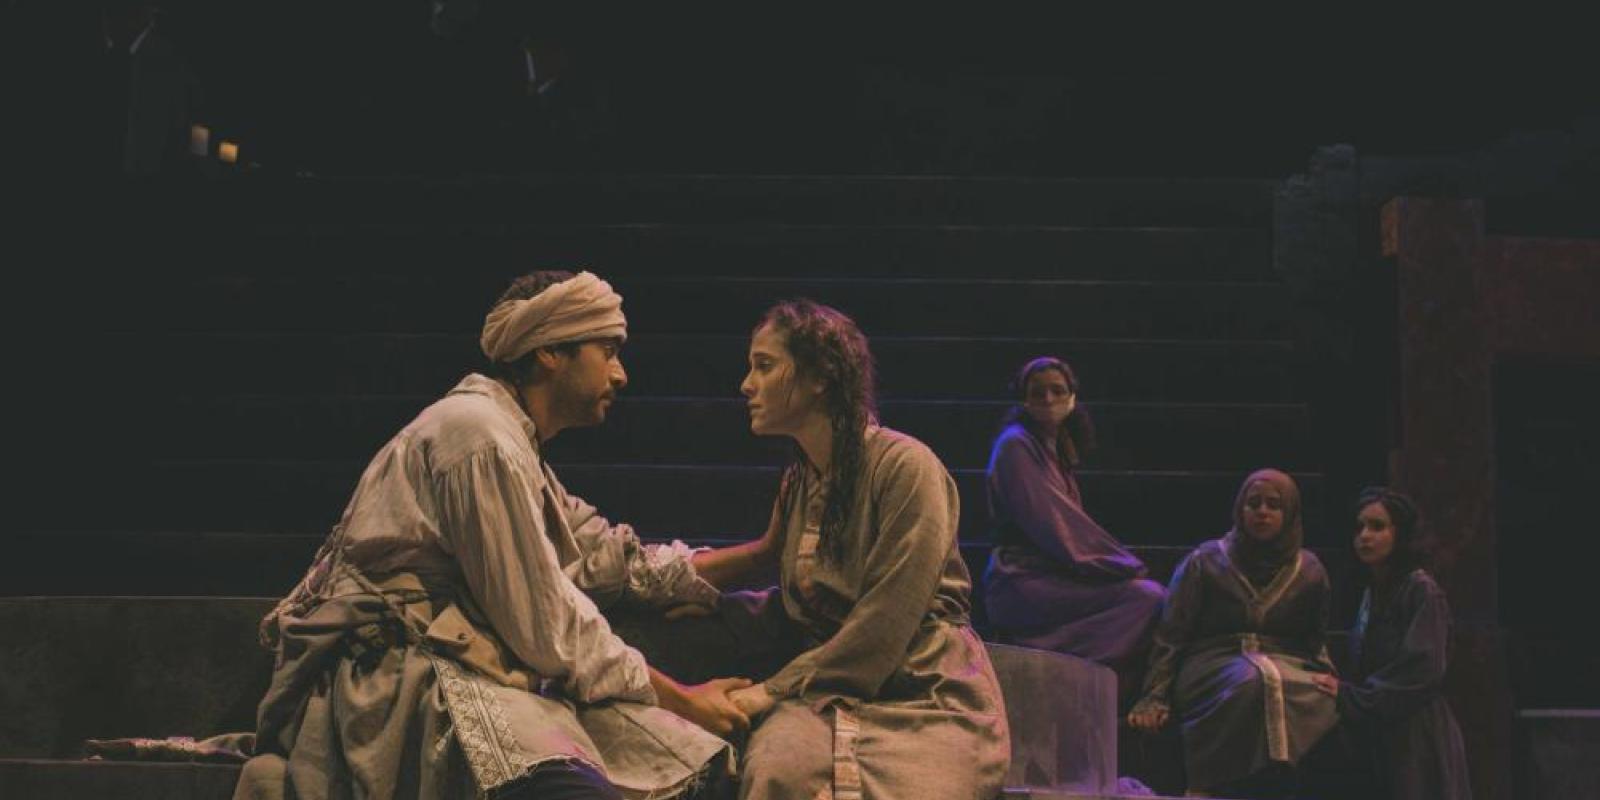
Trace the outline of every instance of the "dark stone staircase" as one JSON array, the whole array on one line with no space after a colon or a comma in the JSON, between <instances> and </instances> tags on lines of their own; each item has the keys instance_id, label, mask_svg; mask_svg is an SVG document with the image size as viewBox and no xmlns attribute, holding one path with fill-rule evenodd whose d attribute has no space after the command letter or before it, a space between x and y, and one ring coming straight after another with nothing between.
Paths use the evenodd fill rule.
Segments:
<instances>
[{"instance_id":1,"label":"dark stone staircase","mask_svg":"<svg viewBox=\"0 0 1600 800\"><path fill-rule=\"evenodd\" d=\"M979 547L985 538L981 474L1012 369L1033 354L1058 353L1077 367L1103 440L1082 476L1088 505L1110 530L1136 546L1188 546L1225 528L1232 491L1246 470L1272 463L1300 477L1313 513L1324 503L1306 408L1298 392L1287 292L1270 271L1271 185L1261 181L1214 181L654 176L556 177L512 180L221 182L168 194L110 197L106 205L129 210L112 227L123 244L156 247L166 256L157 269L101 278L138 301L106 304L101 323L125 356L95 365L104 381L136 389L96 441L114 449L105 469L116 476L87 501L48 479L28 491L44 498L17 513L14 533L44 560L94 540L155 541L233 542L257 558L162 574L160 594L231 585L218 571L260 583L261 558L278 543L290 565L335 521L365 461L398 427L480 362L474 340L483 312L511 276L541 264L588 265L607 276L625 296L634 336L624 355L631 383L605 427L564 433L550 449L568 487L648 537L741 538L764 525L784 448L750 437L737 393L748 329L771 301L800 294L836 305L856 317L873 341L881 372L884 423L928 441L956 475L964 498L962 539ZM11 592L47 592L64 571L27 569Z\"/></svg>"},{"instance_id":2,"label":"dark stone staircase","mask_svg":"<svg viewBox=\"0 0 1600 800\"><path fill-rule=\"evenodd\" d=\"M595 176L447 181L226 181L175 189L119 188L91 201L114 215L71 247L83 265L113 263L122 249L153 255L140 270L99 269L55 284L96 321L38 359L42 383L60 389L32 405L19 441L43 465L16 486L30 501L14 509L0 594L279 595L291 586L340 512L368 457L404 423L481 362L475 342L483 314L511 277L539 266L592 267L623 293L633 335L623 355L631 381L604 427L567 432L551 443L551 457L568 488L647 537L714 543L758 534L767 520L785 447L751 437L738 391L749 330L769 303L801 294L846 310L871 337L881 372L883 422L927 441L955 474L963 499L961 541L976 578L987 556L982 474L1011 372L1025 359L1050 352L1074 363L1102 442L1081 476L1088 508L1110 531L1136 547L1162 581L1189 547L1224 530L1236 485L1251 468L1280 465L1301 480L1311 521L1327 503L1299 373L1287 292L1271 271L1272 184L1260 181ZM1309 531L1341 587L1343 532ZM102 352L88 378L78 352ZM93 390L119 387L112 405Z\"/></svg>"}]
</instances>

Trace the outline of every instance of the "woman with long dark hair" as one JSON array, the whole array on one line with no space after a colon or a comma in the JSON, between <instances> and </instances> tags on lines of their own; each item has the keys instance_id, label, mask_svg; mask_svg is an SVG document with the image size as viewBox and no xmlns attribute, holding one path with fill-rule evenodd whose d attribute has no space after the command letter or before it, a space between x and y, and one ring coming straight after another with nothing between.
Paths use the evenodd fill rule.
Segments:
<instances>
[{"instance_id":1,"label":"woman with long dark hair","mask_svg":"<svg viewBox=\"0 0 1600 800\"><path fill-rule=\"evenodd\" d=\"M985 600L989 621L1005 640L1035 648L1053 650L1116 666L1143 652L1166 593L1159 583L1144 579L1145 565L1085 512L1075 472L1083 456L1094 447L1094 431L1087 412L1078 402L1079 383L1070 366L1058 358L1040 357L1023 364L1011 386L1017 400L993 446L987 470L987 500L995 544L985 576Z\"/></svg>"},{"instance_id":2,"label":"woman with long dark hair","mask_svg":"<svg viewBox=\"0 0 1600 800\"><path fill-rule=\"evenodd\" d=\"M984 645L968 624L971 581L956 544L959 500L954 482L937 457L922 442L876 424L873 362L865 338L849 316L806 299L779 304L768 311L752 337L748 373L742 385L755 434L792 438L797 460L784 473L771 525L781 548L779 597L783 622L801 653L763 682L729 694L754 722L741 770L743 798L976 798L998 793L1010 759L1004 703Z\"/></svg>"},{"instance_id":3,"label":"woman with long dark hair","mask_svg":"<svg viewBox=\"0 0 1600 800\"><path fill-rule=\"evenodd\" d=\"M1314 554L1303 549L1299 491L1293 479L1281 471L1266 469L1248 475L1235 498L1233 527L1224 537L1202 543L1181 562L1168 587L1169 597L1154 636L1145 695L1129 714L1130 726L1155 732L1173 718L1180 722L1190 796L1254 796L1293 789L1296 764L1336 722L1335 700L1322 678L1334 671L1325 646L1330 586L1324 568Z\"/></svg>"},{"instance_id":4,"label":"woman with long dark hair","mask_svg":"<svg viewBox=\"0 0 1600 800\"><path fill-rule=\"evenodd\" d=\"M1356 502L1355 554L1370 576L1350 639L1350 674L1347 681L1321 675L1326 688L1337 693L1343 742L1350 747L1377 785L1378 796L1399 800L1459 800L1472 797L1462 737L1442 689L1452 620L1445 594L1423 567L1427 550L1420 532L1420 514L1409 496L1377 486L1363 491Z\"/></svg>"}]
</instances>

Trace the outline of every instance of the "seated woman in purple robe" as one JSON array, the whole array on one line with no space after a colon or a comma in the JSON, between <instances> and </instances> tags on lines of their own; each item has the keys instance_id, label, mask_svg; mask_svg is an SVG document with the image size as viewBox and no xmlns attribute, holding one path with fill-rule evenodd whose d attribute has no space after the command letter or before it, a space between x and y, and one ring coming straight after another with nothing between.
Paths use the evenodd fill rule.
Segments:
<instances>
[{"instance_id":1,"label":"seated woman in purple robe","mask_svg":"<svg viewBox=\"0 0 1600 800\"><path fill-rule=\"evenodd\" d=\"M1325 646L1330 586L1325 570L1315 555L1303 549L1299 491L1294 481L1284 472L1268 469L1250 474L1235 499L1233 528L1224 537L1202 543L1181 562L1169 585L1169 598L1154 636L1144 696L1127 717L1133 728L1154 733L1173 719L1180 723L1189 795L1247 797L1281 792L1294 784L1298 762L1337 721L1335 699L1324 678L1334 671Z\"/></svg>"},{"instance_id":2,"label":"seated woman in purple robe","mask_svg":"<svg viewBox=\"0 0 1600 800\"><path fill-rule=\"evenodd\" d=\"M1418 534L1419 515L1413 502L1403 494L1384 488L1368 488L1358 498L1354 547L1356 556L1371 576L1350 639L1350 673L1345 680L1318 676L1330 691L1337 691L1342 749L1356 759L1356 767L1376 785L1376 790L1362 794L1394 800L1470 800L1471 792L1462 736L1442 690L1452 618L1444 593L1421 565L1425 554Z\"/></svg>"},{"instance_id":3,"label":"seated woman in purple robe","mask_svg":"<svg viewBox=\"0 0 1600 800\"><path fill-rule=\"evenodd\" d=\"M1013 408L993 447L987 470L987 497L995 544L985 576L986 608L990 622L1007 642L1060 652L1112 665L1142 654L1166 593L1158 583L1143 579L1145 565L1086 514L1074 472L1082 456L1093 446L1093 429L1086 411L1077 405L1078 382L1069 365L1057 358L1041 357L1024 364L1012 385L1020 405Z\"/></svg>"}]
</instances>

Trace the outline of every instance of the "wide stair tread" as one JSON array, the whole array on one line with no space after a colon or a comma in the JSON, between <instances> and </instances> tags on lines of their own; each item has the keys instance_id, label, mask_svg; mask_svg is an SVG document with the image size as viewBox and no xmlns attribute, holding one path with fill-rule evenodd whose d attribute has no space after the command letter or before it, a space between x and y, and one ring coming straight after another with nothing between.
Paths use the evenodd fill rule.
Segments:
<instances>
[{"instance_id":1,"label":"wide stair tread","mask_svg":"<svg viewBox=\"0 0 1600 800\"><path fill-rule=\"evenodd\" d=\"M426 395L230 395L202 394L165 398L147 405L129 439L138 452L151 459L216 458L318 459L366 457L438 398ZM1100 433L1090 464L1097 469L1246 469L1265 462L1298 469L1311 433L1305 405L1253 403L1099 402L1088 405ZM548 443L546 453L559 464L645 464L770 465L784 460L790 450L784 441L751 435L743 397L635 397L626 392L609 411L604 425L569 430ZM949 468L982 468L988 460L991 440L1013 403L999 400L890 400L878 406L882 423L926 442ZM179 439L169 434L180 427L191 435ZM1244 428L1254 432L1249 438L1237 435Z\"/></svg>"},{"instance_id":2,"label":"wide stair tread","mask_svg":"<svg viewBox=\"0 0 1600 800\"><path fill-rule=\"evenodd\" d=\"M1295 350L1287 339L1185 339L919 335L872 337L882 397L926 400L961 398L991 400L1002 394L1018 363L1047 352L1068 359L1080 376L1086 401L1136 401L1297 403ZM441 396L483 361L475 333L423 334L272 332L165 333L140 331L115 336L121 351L140 354L138 358L112 359L97 366L107 381L162 387L174 395L205 391L219 395L327 393ZM748 334L636 334L622 351L630 382L623 399L632 396L735 396L747 371Z\"/></svg>"},{"instance_id":3,"label":"wide stair tread","mask_svg":"<svg viewBox=\"0 0 1600 800\"><path fill-rule=\"evenodd\" d=\"M792 223L1033 223L1108 226L1163 225L1263 226L1271 220L1273 181L1251 179L1043 178L930 176L652 175L591 175L441 178L307 178L290 182L220 182L166 196L147 187L131 187L96 198L108 206L147 211L151 218L168 218L174 206L212 222L231 221L258 226L319 226L343 229L364 224L399 225L405 220L429 220L431 225L470 224L530 225L554 222L665 223L716 220ZM167 201L164 207L150 208L152 198Z\"/></svg>"},{"instance_id":4,"label":"wide stair tread","mask_svg":"<svg viewBox=\"0 0 1600 800\"><path fill-rule=\"evenodd\" d=\"M1053 279L676 276L608 277L624 297L631 330L640 338L671 334L724 334L746 330L776 301L802 296L846 310L869 336L1039 336L1113 338L1190 338L1269 339L1286 337L1291 330L1287 289L1278 282L1083 280ZM136 318L112 330L215 331L277 331L441 333L475 329L505 281L503 276L480 284L448 275L393 277L381 281L353 276L301 277L223 276L208 278L199 285L170 287L127 313Z\"/></svg>"},{"instance_id":5,"label":"wide stair tread","mask_svg":"<svg viewBox=\"0 0 1600 800\"><path fill-rule=\"evenodd\" d=\"M144 462L116 468L120 477L96 492L92 503L81 503L80 487L44 483L32 488L33 502L15 512L13 519L20 527L64 527L62 509L73 509L65 518L87 527L110 525L198 530L217 528L266 531L322 528L336 522L367 463L364 459L331 461L194 459ZM774 466L684 464L562 464L557 469L570 492L594 504L611 519L631 523L647 535L705 536L740 530L760 532L769 519L781 468ZM1079 477L1089 510L1109 531L1132 543L1161 544L1193 540L1195 532L1227 527L1233 494L1245 470L1083 470ZM965 538L980 538L987 527L983 470L952 469L962 501L960 528ZM1309 519L1323 504L1321 474L1298 473Z\"/></svg>"},{"instance_id":6,"label":"wide stair tread","mask_svg":"<svg viewBox=\"0 0 1600 800\"><path fill-rule=\"evenodd\" d=\"M309 529L271 531L103 529L28 530L11 533L11 547L17 558L0 567L0 596L63 596L92 594L143 596L283 596L301 578L327 534ZM1182 558L1204 539L1216 537L1220 531L1196 531L1188 543L1176 545L1132 545L1128 548L1147 565L1151 579L1165 584ZM1332 576L1337 608L1344 608L1357 592L1352 582L1353 562L1344 546L1311 546ZM994 545L986 540L961 541L960 550L975 580L980 578ZM69 559L76 566L70 576L50 576L33 566L46 560ZM746 540L732 535L684 538L690 545L715 547ZM981 614L981 590L973 598ZM133 564L149 566L131 570Z\"/></svg>"}]
</instances>

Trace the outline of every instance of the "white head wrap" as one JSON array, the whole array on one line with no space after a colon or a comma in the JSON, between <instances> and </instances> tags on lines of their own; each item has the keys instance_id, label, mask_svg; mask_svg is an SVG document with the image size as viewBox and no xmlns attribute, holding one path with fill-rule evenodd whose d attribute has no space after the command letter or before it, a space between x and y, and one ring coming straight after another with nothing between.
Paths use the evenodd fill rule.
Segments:
<instances>
[{"instance_id":1,"label":"white head wrap","mask_svg":"<svg viewBox=\"0 0 1600 800\"><path fill-rule=\"evenodd\" d=\"M493 361L502 362L515 360L539 347L598 338L626 339L626 320L621 310L622 299L608 283L585 270L572 278L549 286L534 297L503 302L495 306L487 315L480 340L483 352Z\"/></svg>"}]
</instances>

